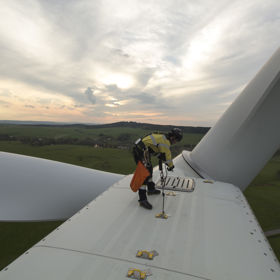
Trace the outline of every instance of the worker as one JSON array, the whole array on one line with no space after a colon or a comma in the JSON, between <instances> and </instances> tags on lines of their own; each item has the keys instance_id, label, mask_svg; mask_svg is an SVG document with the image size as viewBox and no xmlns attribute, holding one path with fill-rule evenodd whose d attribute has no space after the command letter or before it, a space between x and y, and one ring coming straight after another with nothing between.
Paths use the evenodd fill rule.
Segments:
<instances>
[{"instance_id":1,"label":"worker","mask_svg":"<svg viewBox=\"0 0 280 280\"><path fill-rule=\"evenodd\" d=\"M167 166L167 170L171 172L174 168L174 165L172 159L170 148L170 146L182 140L183 135L181 129L177 128L173 128L171 131L166 134L153 133L146 136L137 140L134 145L133 150L134 159L137 165L138 161L140 161L143 163L150 173L150 175L145 180L143 184L138 191L139 195L139 205L147 209L152 209L152 205L148 202L146 194L151 195L157 195L161 193L160 191L155 188L155 184L152 179L153 167L151 161L151 156L156 156L164 162ZM146 187L148 190L147 192Z\"/></svg>"}]
</instances>

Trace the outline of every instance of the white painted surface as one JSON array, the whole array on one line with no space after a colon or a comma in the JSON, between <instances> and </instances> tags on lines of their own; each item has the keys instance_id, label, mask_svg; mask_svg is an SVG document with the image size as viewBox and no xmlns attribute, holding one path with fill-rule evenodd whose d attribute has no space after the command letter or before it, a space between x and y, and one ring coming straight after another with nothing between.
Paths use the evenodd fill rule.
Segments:
<instances>
[{"instance_id":1,"label":"white painted surface","mask_svg":"<svg viewBox=\"0 0 280 280\"><path fill-rule=\"evenodd\" d=\"M69 218L89 202L113 184L121 179L123 175L116 174L95 170L43 159L2 152L0 152L0 176L1 180L0 187L0 221L45 220L59 220Z\"/></svg>"},{"instance_id":2,"label":"white painted surface","mask_svg":"<svg viewBox=\"0 0 280 280\"><path fill-rule=\"evenodd\" d=\"M127 176L103 193L34 247L0 273L0 280L15 279L61 279L126 279L126 274L129 268L150 269L153 274L147 279L210 279L214 280L247 279L261 280L266 279L280 279L280 271L279 264L257 222L241 191L233 185L217 182L204 184L203 179L194 178L196 185L195 189L192 193L180 192L174 197L166 197L166 213L171 216L166 220L156 219L155 214L161 213L162 201L162 196L150 196L149 201L155 206L151 211L138 207L137 194L130 191L129 184L132 176ZM156 250L159 254L152 261L136 258L137 250ZM178 157L175 163L175 169L180 170L182 163ZM173 176L180 176L174 171Z\"/></svg>"},{"instance_id":3,"label":"white painted surface","mask_svg":"<svg viewBox=\"0 0 280 280\"><path fill-rule=\"evenodd\" d=\"M275 53L224 114L191 153L189 159L189 163L195 167L199 173L204 173L217 180L231 183L238 186L244 190L278 149L280 145L280 112L279 108L280 100L280 48Z\"/></svg>"}]
</instances>

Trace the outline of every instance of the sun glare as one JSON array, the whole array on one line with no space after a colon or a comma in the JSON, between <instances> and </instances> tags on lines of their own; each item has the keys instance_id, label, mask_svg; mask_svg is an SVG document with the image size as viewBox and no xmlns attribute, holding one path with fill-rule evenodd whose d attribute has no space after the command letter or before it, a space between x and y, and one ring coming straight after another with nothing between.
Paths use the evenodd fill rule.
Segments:
<instances>
[{"instance_id":1,"label":"sun glare","mask_svg":"<svg viewBox=\"0 0 280 280\"><path fill-rule=\"evenodd\" d=\"M105 84L106 85L115 85L119 88L122 89L126 89L130 88L133 84L134 83L133 78L128 75L124 74L117 73L115 74L106 75L105 77L101 78L101 82Z\"/></svg>"},{"instance_id":2,"label":"sun glare","mask_svg":"<svg viewBox=\"0 0 280 280\"><path fill-rule=\"evenodd\" d=\"M201 66L207 62L215 50L217 51L218 44L224 30L224 26L220 25L220 22L213 22L201 30L202 31L196 35L190 43L185 57L183 60L183 64L184 68L190 71L190 75L195 78L199 73Z\"/></svg>"}]
</instances>

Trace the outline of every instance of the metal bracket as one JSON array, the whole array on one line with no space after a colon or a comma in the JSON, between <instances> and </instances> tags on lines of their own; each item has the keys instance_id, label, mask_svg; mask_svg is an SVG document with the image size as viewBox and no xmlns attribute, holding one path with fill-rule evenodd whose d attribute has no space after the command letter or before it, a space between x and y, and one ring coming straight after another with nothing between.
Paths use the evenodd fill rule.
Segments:
<instances>
[{"instance_id":1,"label":"metal bracket","mask_svg":"<svg viewBox=\"0 0 280 280\"><path fill-rule=\"evenodd\" d=\"M148 276L152 275L153 274L149 271L151 270L141 271L143 270L132 268L134 269L129 269L128 274L127 272L127 277L133 279L142 280L146 280Z\"/></svg>"},{"instance_id":2,"label":"metal bracket","mask_svg":"<svg viewBox=\"0 0 280 280\"><path fill-rule=\"evenodd\" d=\"M164 212L162 212L160 213L155 215L156 218L167 219L168 219L168 215Z\"/></svg>"},{"instance_id":3,"label":"metal bracket","mask_svg":"<svg viewBox=\"0 0 280 280\"><path fill-rule=\"evenodd\" d=\"M154 251L140 250L138 251L137 252L136 257L138 257L146 259L153 260L154 257L158 255L157 251L153 250Z\"/></svg>"},{"instance_id":4,"label":"metal bracket","mask_svg":"<svg viewBox=\"0 0 280 280\"><path fill-rule=\"evenodd\" d=\"M166 193L166 196L176 196L176 193L174 191L170 191Z\"/></svg>"}]
</instances>

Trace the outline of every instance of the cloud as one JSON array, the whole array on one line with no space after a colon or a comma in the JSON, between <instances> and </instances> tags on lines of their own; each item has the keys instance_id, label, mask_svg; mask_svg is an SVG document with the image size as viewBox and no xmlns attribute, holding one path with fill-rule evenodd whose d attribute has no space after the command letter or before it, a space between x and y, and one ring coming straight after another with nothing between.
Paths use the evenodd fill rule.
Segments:
<instances>
[{"instance_id":1,"label":"cloud","mask_svg":"<svg viewBox=\"0 0 280 280\"><path fill-rule=\"evenodd\" d=\"M28 108L34 109L36 107L32 105L26 105L23 107Z\"/></svg>"},{"instance_id":2,"label":"cloud","mask_svg":"<svg viewBox=\"0 0 280 280\"><path fill-rule=\"evenodd\" d=\"M157 112L162 115L162 112L166 112L166 109L171 110L175 109L171 102L167 101L167 98L162 96L160 89L156 89L152 92L137 92L137 88L134 93L130 93L127 98L131 100L130 107L133 102L135 107L136 107L141 110L145 110L146 109L151 110L155 112Z\"/></svg>"},{"instance_id":3,"label":"cloud","mask_svg":"<svg viewBox=\"0 0 280 280\"><path fill-rule=\"evenodd\" d=\"M3 100L0 100L0 106L2 107L6 107L7 108L11 106L11 103L8 102Z\"/></svg>"},{"instance_id":4,"label":"cloud","mask_svg":"<svg viewBox=\"0 0 280 280\"><path fill-rule=\"evenodd\" d=\"M167 0L153 1L121 1L116 4L113 0L95 1L86 0L80 1L36 1L28 0L28 5L19 0L14 0L6 3L0 13L0 64L1 85L5 82L10 91L1 95L7 106L15 101L21 102L21 108L26 104L33 107L48 106L53 113L59 107L61 116L64 110L68 110L67 117L73 110L73 118L87 119L109 122L109 116L114 116L110 121L119 120L127 115L132 119L139 119L163 122L172 120L189 125L188 120L212 124L233 100L240 90L255 74L280 44L279 14L280 4L279 0L255 0L243 1L217 0L214 6L211 1L171 1ZM85 89L84 85L94 85Z\"/></svg>"},{"instance_id":5,"label":"cloud","mask_svg":"<svg viewBox=\"0 0 280 280\"><path fill-rule=\"evenodd\" d=\"M143 103L148 105L149 104L155 104L156 102L156 97L150 94L143 92L139 93L138 93L132 96L134 98L142 102Z\"/></svg>"},{"instance_id":6,"label":"cloud","mask_svg":"<svg viewBox=\"0 0 280 280\"><path fill-rule=\"evenodd\" d=\"M156 68L144 68L142 69L135 74L137 75L135 75L140 87L143 88L145 88L148 84L150 80L153 76L156 71Z\"/></svg>"},{"instance_id":7,"label":"cloud","mask_svg":"<svg viewBox=\"0 0 280 280\"><path fill-rule=\"evenodd\" d=\"M92 88L88 87L85 91L84 93L93 105L94 104L96 103L96 98L93 94L93 92Z\"/></svg>"}]
</instances>

